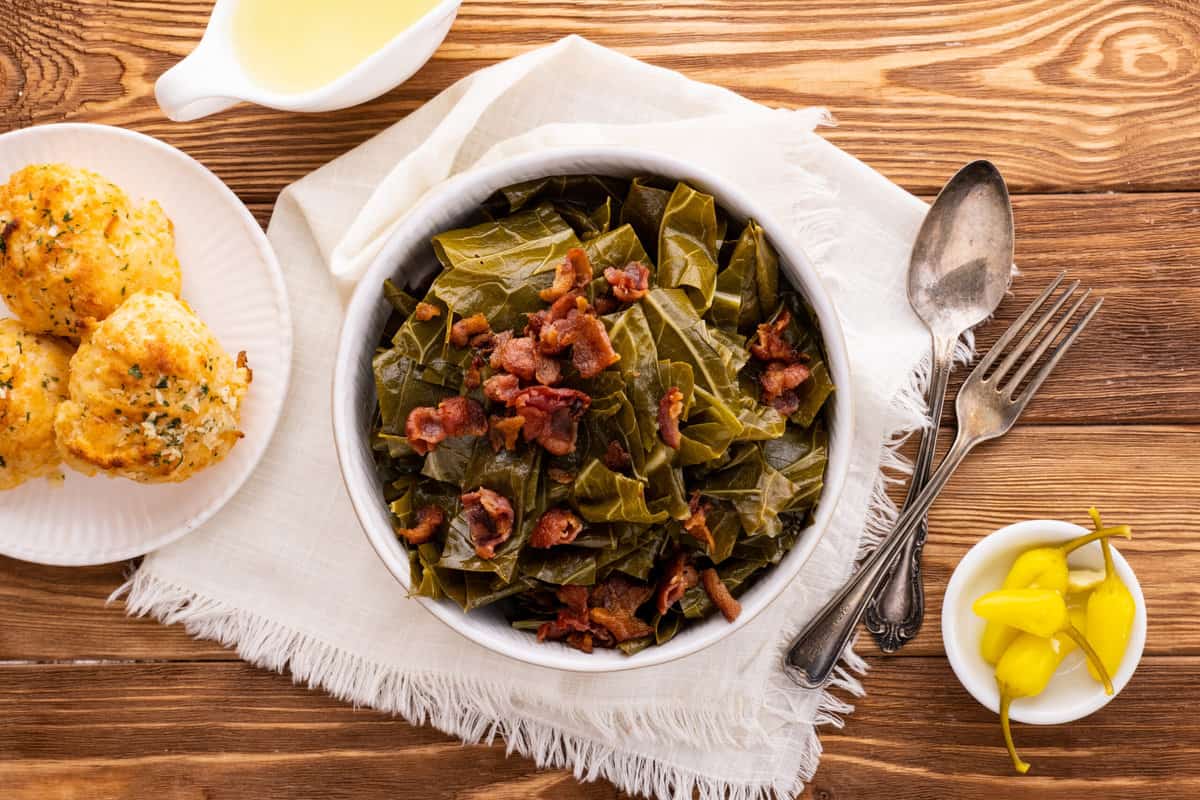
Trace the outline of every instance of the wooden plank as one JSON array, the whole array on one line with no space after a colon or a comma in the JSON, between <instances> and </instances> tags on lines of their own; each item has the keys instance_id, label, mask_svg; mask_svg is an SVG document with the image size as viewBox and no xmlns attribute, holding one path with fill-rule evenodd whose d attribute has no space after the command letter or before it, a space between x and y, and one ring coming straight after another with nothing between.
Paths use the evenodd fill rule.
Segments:
<instances>
[{"instance_id":1,"label":"wooden plank","mask_svg":"<svg viewBox=\"0 0 1200 800\"><path fill-rule=\"evenodd\" d=\"M1086 506L1096 502L1108 519L1134 525L1136 539L1121 546L1139 575L1152 615L1146 652L1156 655L1200 655L1200 632L1192 612L1200 600L1200 588L1181 576L1200 574L1200 554L1194 546L1192 510L1200 506L1200 485L1194 477L1194 454L1200 428L1171 426L1114 426L1105 428L1044 426L1018 428L1005 438L982 446L963 466L932 511L930 540L925 559L930 608L922 634L904 650L905 654L941 654L939 619L942 589L962 555L981 536L1012 521L1035 518L1060 518L1086 523ZM178 628L164 631L148 621L125 619L120 604L105 608L104 597L122 579L120 566L67 570L0 559L0 660L141 659L234 659L235 653L187 639ZM864 637L864 653L874 649ZM951 436L942 436L943 449Z\"/></svg>"},{"instance_id":2,"label":"wooden plank","mask_svg":"<svg viewBox=\"0 0 1200 800\"><path fill-rule=\"evenodd\" d=\"M1200 159L1200 8L1187 0L1042 0L898 3L881 0L798 0L787 2L677 0L604 2L468 0L437 56L404 86L354 111L304 116L246 107L182 127L164 119L153 100L153 80L194 47L207 20L210 1L151 2L94 0L67 3L1 0L0 13L0 130L63 120L87 120L127 126L165 138L206 162L247 199L270 199L283 186L409 113L452 82L482 67L576 33L636 57L739 91L754 100L785 107L827 105L842 123L829 137L912 191L934 192L957 166L982 154L993 156L1018 191L1197 189Z\"/></svg>"},{"instance_id":3,"label":"wooden plank","mask_svg":"<svg viewBox=\"0 0 1200 800\"><path fill-rule=\"evenodd\" d=\"M1200 660L1193 658L1147 658L1122 693L1103 709L1088 718L1060 726L1014 725L1014 735L1023 756L1034 768L1025 776L1016 775L1004 750L997 717L977 703L964 691L943 659L898 658L874 670L868 676L868 696L859 701L844 730L823 732L824 755L806 797L815 800L886 797L892 800L927 800L932 797L959 800L1079 800L1083 798L1139 800L1200 796L1200 722L1180 706L1182 698L1194 698L1200 689Z\"/></svg>"},{"instance_id":4,"label":"wooden plank","mask_svg":"<svg viewBox=\"0 0 1200 800\"><path fill-rule=\"evenodd\" d=\"M466 798L481 800L616 798L607 782L580 784L563 771L538 772L525 758L504 758L502 747L462 746L449 737L341 703L242 664L163 664L159 665L0 666L0 779L6 798L85 797L91 800L156 796L231 799L251 796L348 798L377 797ZM869 690L842 731L825 728L823 761L806 797L814 799L892 797L901 800L953 797L959 800L1075 800L1083 796L1144 800L1195 796L1200 790L1200 721L1180 712L1179 699L1196 696L1200 658L1147 658L1122 694L1096 715L1069 725L1046 727L1018 725L1014 733L1035 770L1022 779L1011 774L995 716L969 698L942 659L908 658L891 660L869 674ZM1171 747L1163 747L1163 731L1170 731Z\"/></svg>"},{"instance_id":5,"label":"wooden plank","mask_svg":"<svg viewBox=\"0 0 1200 800\"><path fill-rule=\"evenodd\" d=\"M161 796L237 800L248 797L318 797L330 799L397 796L437 800L517 800L567 797L594 800L617 797L612 785L604 783L578 784L567 771L537 771L530 760L506 757L502 746L466 746L429 728L419 728L377 712L351 707L319 692L292 685L289 679L239 663L189 664L142 665L0 665L0 782L5 800L43 800L48 797L123 800Z\"/></svg>"}]
</instances>

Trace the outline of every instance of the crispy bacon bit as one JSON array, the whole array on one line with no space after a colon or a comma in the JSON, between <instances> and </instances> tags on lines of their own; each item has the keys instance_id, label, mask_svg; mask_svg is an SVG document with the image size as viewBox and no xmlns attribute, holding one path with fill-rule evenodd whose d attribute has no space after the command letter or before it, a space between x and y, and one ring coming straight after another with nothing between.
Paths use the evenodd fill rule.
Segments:
<instances>
[{"instance_id":1,"label":"crispy bacon bit","mask_svg":"<svg viewBox=\"0 0 1200 800\"><path fill-rule=\"evenodd\" d=\"M515 449L519 434L525 421L524 417L518 416L502 417L493 415L489 419L489 438L494 451L498 453L501 449L510 450Z\"/></svg>"},{"instance_id":2,"label":"crispy bacon bit","mask_svg":"<svg viewBox=\"0 0 1200 800\"><path fill-rule=\"evenodd\" d=\"M524 381L529 382L535 379L537 364L537 353L534 340L530 337L496 339L496 346L491 357L491 366L498 369L502 369L518 377Z\"/></svg>"},{"instance_id":3,"label":"crispy bacon bit","mask_svg":"<svg viewBox=\"0 0 1200 800\"><path fill-rule=\"evenodd\" d=\"M474 338L484 334L490 334L491 330L486 317L482 313L478 313L473 316L461 319L452 325L449 338L451 344L456 347L463 348L472 342Z\"/></svg>"},{"instance_id":4,"label":"crispy bacon bit","mask_svg":"<svg viewBox=\"0 0 1200 800\"><path fill-rule=\"evenodd\" d=\"M457 396L442 400L436 408L425 406L413 408L406 421L405 431L408 442L417 454L424 455L436 448L439 443L447 438L470 435L484 435L487 431L486 417L481 406L469 398Z\"/></svg>"},{"instance_id":5,"label":"crispy bacon bit","mask_svg":"<svg viewBox=\"0 0 1200 800\"><path fill-rule=\"evenodd\" d=\"M602 626L609 631L617 642L622 642L648 636L654 632L654 628L636 616L620 616L601 608L591 608L590 617L592 621Z\"/></svg>"},{"instance_id":6,"label":"crispy bacon bit","mask_svg":"<svg viewBox=\"0 0 1200 800\"><path fill-rule=\"evenodd\" d=\"M793 346L784 339L783 334L791 320L790 313L784 309L779 315L774 323L765 323L758 326L756 336L749 346L749 350L754 357L764 362L777 361L794 361L797 357Z\"/></svg>"},{"instance_id":7,"label":"crispy bacon bit","mask_svg":"<svg viewBox=\"0 0 1200 800\"><path fill-rule=\"evenodd\" d=\"M544 549L573 542L583 529L583 522L569 510L555 508L547 511L540 517L530 537L530 546L535 548Z\"/></svg>"},{"instance_id":8,"label":"crispy bacon bit","mask_svg":"<svg viewBox=\"0 0 1200 800\"><path fill-rule=\"evenodd\" d=\"M482 381L481 368L484 363L483 359L478 355L474 355L472 358L464 377L464 385L469 391L480 387Z\"/></svg>"},{"instance_id":9,"label":"crispy bacon bit","mask_svg":"<svg viewBox=\"0 0 1200 800\"><path fill-rule=\"evenodd\" d=\"M416 525L410 528L399 529L395 532L411 545L419 545L429 541L445 522L445 512L439 506L424 506L416 512Z\"/></svg>"},{"instance_id":10,"label":"crispy bacon bit","mask_svg":"<svg viewBox=\"0 0 1200 800\"><path fill-rule=\"evenodd\" d=\"M536 441L551 454L562 456L574 451L579 420L590 406L591 398L582 392L572 389L536 386L520 390L512 404L518 414L524 418L523 434L526 441Z\"/></svg>"},{"instance_id":11,"label":"crispy bacon bit","mask_svg":"<svg viewBox=\"0 0 1200 800\"><path fill-rule=\"evenodd\" d=\"M547 476L552 480L560 484L567 485L571 484L576 476L566 470L556 467L551 467L547 469Z\"/></svg>"},{"instance_id":12,"label":"crispy bacon bit","mask_svg":"<svg viewBox=\"0 0 1200 800\"><path fill-rule=\"evenodd\" d=\"M706 545L707 552L711 554L715 548L715 541L707 523L706 514L711 508L710 504L701 501L701 493L697 491L692 494L689 504L690 517L683 522L682 526L685 532Z\"/></svg>"},{"instance_id":13,"label":"crispy bacon bit","mask_svg":"<svg viewBox=\"0 0 1200 800\"><path fill-rule=\"evenodd\" d=\"M644 265L639 262L629 262L624 268L609 267L604 270L604 277L612 287L612 292L616 299L622 302L629 303L635 302L645 296L648 291L650 270Z\"/></svg>"},{"instance_id":14,"label":"crispy bacon bit","mask_svg":"<svg viewBox=\"0 0 1200 800\"><path fill-rule=\"evenodd\" d=\"M597 317L589 315L580 315L576 320L567 338L572 347L572 360L581 377L588 379L596 377L608 367L621 359L613 348L606 329Z\"/></svg>"},{"instance_id":15,"label":"crispy bacon bit","mask_svg":"<svg viewBox=\"0 0 1200 800\"><path fill-rule=\"evenodd\" d=\"M428 321L441 315L441 309L433 304L422 301L417 303L412 315L419 321Z\"/></svg>"},{"instance_id":16,"label":"crispy bacon bit","mask_svg":"<svg viewBox=\"0 0 1200 800\"><path fill-rule=\"evenodd\" d=\"M621 615L629 615L634 613L649 600L653 592L653 587L618 573L614 573L594 588L591 594L591 605Z\"/></svg>"},{"instance_id":17,"label":"crispy bacon bit","mask_svg":"<svg viewBox=\"0 0 1200 800\"><path fill-rule=\"evenodd\" d=\"M539 641L566 639L569 645L590 653L595 639L595 627L591 621L588 608L588 588L583 586L568 585L559 587L555 594L564 607L559 609L556 619L542 624L538 629L537 636ZM612 639L602 627L600 631L605 640Z\"/></svg>"},{"instance_id":18,"label":"crispy bacon bit","mask_svg":"<svg viewBox=\"0 0 1200 800\"><path fill-rule=\"evenodd\" d=\"M666 565L662 576L656 589L656 607L659 613L663 614L682 597L687 590L695 586L698 581L697 573L686 553L680 551L674 555Z\"/></svg>"},{"instance_id":19,"label":"crispy bacon bit","mask_svg":"<svg viewBox=\"0 0 1200 800\"><path fill-rule=\"evenodd\" d=\"M740 603L734 598L719 576L715 569L707 568L701 574L701 582L705 591L714 604L729 622L736 620L741 611Z\"/></svg>"},{"instance_id":20,"label":"crispy bacon bit","mask_svg":"<svg viewBox=\"0 0 1200 800\"><path fill-rule=\"evenodd\" d=\"M629 468L632 462L630 454L625 449L620 442L614 439L607 446L603 459L603 463L610 469L617 472L622 472Z\"/></svg>"},{"instance_id":21,"label":"crispy bacon bit","mask_svg":"<svg viewBox=\"0 0 1200 800\"><path fill-rule=\"evenodd\" d=\"M562 367L560 362L539 352L536 356L535 361L535 378L538 383L547 386L551 386L560 381L562 376Z\"/></svg>"},{"instance_id":22,"label":"crispy bacon bit","mask_svg":"<svg viewBox=\"0 0 1200 800\"><path fill-rule=\"evenodd\" d=\"M483 385L484 394L489 400L509 406L515 402L515 398L520 392L520 382L516 375L500 373L493 375L486 380Z\"/></svg>"},{"instance_id":23,"label":"crispy bacon bit","mask_svg":"<svg viewBox=\"0 0 1200 800\"><path fill-rule=\"evenodd\" d=\"M479 490L461 495L461 501L476 554L481 558L491 560L495 555L495 549L509 539L512 532L514 517L513 508L508 500L492 490L482 487Z\"/></svg>"},{"instance_id":24,"label":"crispy bacon bit","mask_svg":"<svg viewBox=\"0 0 1200 800\"><path fill-rule=\"evenodd\" d=\"M810 369L802 363L771 362L760 376L763 402L773 407L782 414L787 415L796 411L799 407L799 394L796 390L811 374Z\"/></svg>"},{"instance_id":25,"label":"crispy bacon bit","mask_svg":"<svg viewBox=\"0 0 1200 800\"><path fill-rule=\"evenodd\" d=\"M556 268L556 274L552 285L539 293L540 298L547 302L552 302L560 298L569 292L586 287L592 278L593 271L585 251L580 248L573 248L568 251L565 259Z\"/></svg>"},{"instance_id":26,"label":"crispy bacon bit","mask_svg":"<svg viewBox=\"0 0 1200 800\"><path fill-rule=\"evenodd\" d=\"M658 414L659 435L663 442L673 449L678 449L681 444L681 435L678 423L683 411L683 395L678 387L672 386L660 400Z\"/></svg>"}]
</instances>

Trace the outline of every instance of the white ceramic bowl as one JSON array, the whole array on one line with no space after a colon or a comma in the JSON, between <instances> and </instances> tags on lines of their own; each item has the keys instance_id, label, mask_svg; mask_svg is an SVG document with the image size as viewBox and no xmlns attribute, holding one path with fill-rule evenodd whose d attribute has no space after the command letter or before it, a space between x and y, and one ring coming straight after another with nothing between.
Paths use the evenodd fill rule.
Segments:
<instances>
[{"instance_id":1,"label":"white ceramic bowl","mask_svg":"<svg viewBox=\"0 0 1200 800\"><path fill-rule=\"evenodd\" d=\"M1030 520L1007 526L983 538L969 550L954 571L945 591L942 614L942 631L945 651L955 674L964 687L980 703L998 714L999 694L994 677L994 667L984 660L978 649L986 622L970 610L975 598L1000 588L1011 565L1021 552L1037 546L1063 542L1088 533L1088 529L1067 522L1048 520ZM1083 654L1076 650L1066 657L1045 691L1040 696L1014 700L1009 711L1013 721L1044 725L1067 723L1085 717L1110 702L1130 680L1141 658L1146 636L1146 603L1135 574L1119 550L1121 539L1112 539L1115 570L1135 598L1136 610L1130 641L1119 669L1111 676L1115 694L1106 696L1104 688L1090 677ZM1101 546L1097 541L1072 553L1068 562L1072 568L1104 569Z\"/></svg>"},{"instance_id":2,"label":"white ceramic bowl","mask_svg":"<svg viewBox=\"0 0 1200 800\"><path fill-rule=\"evenodd\" d=\"M593 147L555 150L523 156L457 176L429 195L393 234L358 286L350 303L340 337L333 387L333 424L341 470L358 517L377 553L402 586L410 588L410 567L405 549L395 536L367 442L376 402L371 359L391 308L380 292L385 277L411 287L439 269L428 239L435 234L462 225L470 213L498 188L517 182L556 174L659 175L687 182L714 195L721 206L741 221L750 216L759 222L779 252L785 276L805 297L817 314L834 384L844 388L833 395L829 413L829 455L824 492L813 523L783 560L740 598L743 611L733 624L718 615L691 626L667 643L627 656L616 650L600 650L588 655L558 643L538 643L532 635L512 629L497 608L483 608L465 615L454 602L416 598L431 612L466 637L501 654L533 664L582 672L614 671L658 664L691 654L727 636L753 619L795 576L811 554L830 519L847 476L852 437L851 380L842 332L835 310L799 245L755 203L753 195L695 166L670 157L625 147Z\"/></svg>"},{"instance_id":3,"label":"white ceramic bowl","mask_svg":"<svg viewBox=\"0 0 1200 800\"><path fill-rule=\"evenodd\" d=\"M280 110L307 112L322 112L346 108L377 97L405 81L424 65L444 40L456 16L462 0L442 0L415 23L399 33L387 44L336 80L310 91L290 93L266 89L250 78L242 68L235 52L232 39L233 12L239 0L218 0L214 7L205 33L193 52L162 75L155 84L156 98L163 112L174 121L189 121L220 112L244 101Z\"/></svg>"}]
</instances>

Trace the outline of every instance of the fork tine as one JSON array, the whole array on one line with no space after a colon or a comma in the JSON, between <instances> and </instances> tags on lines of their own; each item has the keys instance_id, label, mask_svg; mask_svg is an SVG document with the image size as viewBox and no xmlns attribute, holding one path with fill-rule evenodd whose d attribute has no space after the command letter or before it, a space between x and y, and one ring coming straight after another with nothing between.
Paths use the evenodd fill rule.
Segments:
<instances>
[{"instance_id":1,"label":"fork tine","mask_svg":"<svg viewBox=\"0 0 1200 800\"><path fill-rule=\"evenodd\" d=\"M1065 271L1059 274L1036 300L1032 302L1010 327L1005 331L979 362L971 374L977 375L982 379L984 373L995 361L1011 341L1056 288L1060 285L1066 274Z\"/></svg>"},{"instance_id":2,"label":"fork tine","mask_svg":"<svg viewBox=\"0 0 1200 800\"><path fill-rule=\"evenodd\" d=\"M1080 281L1074 280L1066 289L1030 328L1017 344L1006 356L989 380L993 380L998 385L1003 378L1024 354L1027 349L1038 337L1055 317L1059 311L1080 285Z\"/></svg>"},{"instance_id":3,"label":"fork tine","mask_svg":"<svg viewBox=\"0 0 1200 800\"><path fill-rule=\"evenodd\" d=\"M1079 320L1065 338L1054 349L1047 360L1033 377L1022 395L1013 401L1019 405L1018 413L1024 406L1031 399L1054 368L1062 356L1097 312L1103 303L1103 298L1100 298Z\"/></svg>"},{"instance_id":4,"label":"fork tine","mask_svg":"<svg viewBox=\"0 0 1200 800\"><path fill-rule=\"evenodd\" d=\"M1091 293L1090 287L1079 296L1069 309L1046 335L1042 338L1034 352L1026 358L1014 376L1009 380L1001 391L1003 395L1011 397L1015 395L1017 389L1022 381L1036 365L1038 361L1059 336ZM1040 333L1044 330L1048 323L1048 314L1031 333ZM1055 312L1062 304L1061 299L1055 306ZM1002 374L998 370L997 377ZM1067 299L1065 294L1062 299Z\"/></svg>"}]
</instances>

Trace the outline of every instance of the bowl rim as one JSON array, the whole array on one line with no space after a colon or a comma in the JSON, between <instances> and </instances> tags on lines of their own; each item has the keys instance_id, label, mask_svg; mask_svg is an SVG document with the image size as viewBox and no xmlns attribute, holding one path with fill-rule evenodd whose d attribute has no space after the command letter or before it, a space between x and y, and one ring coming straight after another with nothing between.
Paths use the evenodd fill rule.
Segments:
<instances>
[{"instance_id":1,"label":"bowl rim","mask_svg":"<svg viewBox=\"0 0 1200 800\"><path fill-rule=\"evenodd\" d=\"M651 150L619 145L560 147L516 156L457 174L423 196L391 234L359 280L347 306L339 337L332 386L334 439L342 477L361 527L379 558L401 586L411 589L409 559L390 528L383 530L371 521L379 506L378 485L362 486L350 478L361 433L353 428L353 377L367 337L366 322L381 298L382 281L399 273L396 254L412 244L430 214L451 209L462 216L497 189L520 181L563 174L660 175L692 184L714 195L723 208L749 210L775 246L789 282L806 297L817 319L835 384L844 388L833 393L833 417L824 486L814 520L783 559L752 588L754 603L743 602L743 613L733 622L703 631L699 626L665 644L614 660L536 641L518 645L459 623L467 614L451 602L414 597L427 610L458 633L492 651L532 665L581 673L612 672L655 666L696 653L735 633L776 600L812 556L832 518L848 478L854 431L851 370L840 318L811 261L784 226L735 184L689 162Z\"/></svg>"},{"instance_id":2,"label":"bowl rim","mask_svg":"<svg viewBox=\"0 0 1200 800\"><path fill-rule=\"evenodd\" d=\"M1010 524L987 534L972 546L955 567L946 586L941 617L943 643L947 658L958 681L974 699L994 713L999 710L999 694L994 681L979 682L972 679L970 665L979 657L975 642L968 643L960 640L954 620L964 610L969 580L1000 552L1022 544L1035 546L1063 541L1088 533L1091 529L1063 520L1031 519ZM1113 547L1114 569L1130 591L1135 603L1135 613L1129 644L1120 668L1112 677L1114 692L1108 696L1098 684L1089 700L1055 710L1023 708L1017 700L1010 708L1011 720L1025 724L1046 725L1064 724L1089 716L1116 698L1131 679L1143 655L1147 626L1145 598L1134 570L1118 547Z\"/></svg>"}]
</instances>

